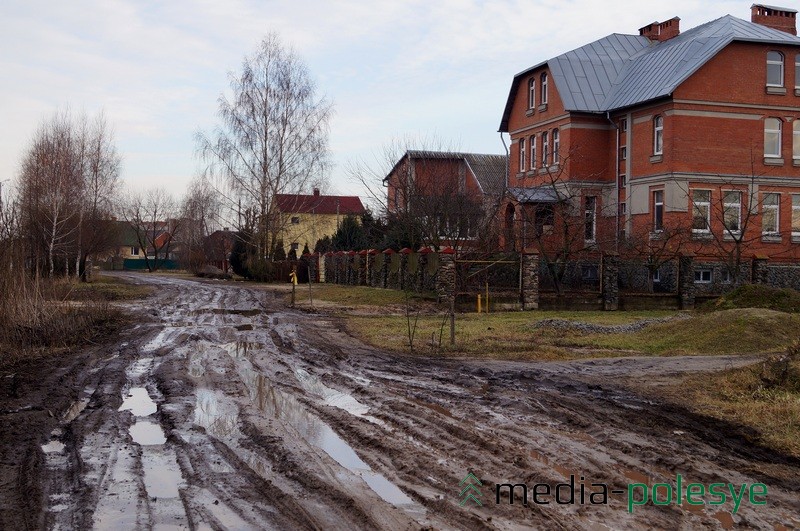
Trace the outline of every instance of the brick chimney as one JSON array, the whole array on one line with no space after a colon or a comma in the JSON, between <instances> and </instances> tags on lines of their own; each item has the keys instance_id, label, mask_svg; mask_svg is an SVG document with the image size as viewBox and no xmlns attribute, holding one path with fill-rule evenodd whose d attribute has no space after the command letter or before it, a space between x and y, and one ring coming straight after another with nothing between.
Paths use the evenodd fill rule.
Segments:
<instances>
[{"instance_id":1,"label":"brick chimney","mask_svg":"<svg viewBox=\"0 0 800 531\"><path fill-rule=\"evenodd\" d=\"M675 17L663 22L654 22L639 29L639 34L653 41L657 41L662 42L674 38L680 34L679 23L681 18Z\"/></svg>"},{"instance_id":2,"label":"brick chimney","mask_svg":"<svg viewBox=\"0 0 800 531\"><path fill-rule=\"evenodd\" d=\"M313 191L313 195L314 197L318 197L320 195L320 191L319 188L314 188Z\"/></svg>"},{"instance_id":3,"label":"brick chimney","mask_svg":"<svg viewBox=\"0 0 800 531\"><path fill-rule=\"evenodd\" d=\"M770 6L759 4L753 4L751 7L751 22L794 35L797 35L796 24L796 17L797 11L792 9L787 8Z\"/></svg>"}]
</instances>

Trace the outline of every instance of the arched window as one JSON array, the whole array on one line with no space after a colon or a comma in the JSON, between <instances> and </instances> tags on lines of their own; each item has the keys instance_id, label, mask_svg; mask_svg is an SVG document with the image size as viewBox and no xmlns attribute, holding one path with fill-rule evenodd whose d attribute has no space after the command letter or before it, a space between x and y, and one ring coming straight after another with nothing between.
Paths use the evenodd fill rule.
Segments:
<instances>
[{"instance_id":1,"label":"arched window","mask_svg":"<svg viewBox=\"0 0 800 531\"><path fill-rule=\"evenodd\" d=\"M531 170L535 170L537 162L536 153L536 135L531 135L529 139L530 145L530 162Z\"/></svg>"},{"instance_id":2,"label":"arched window","mask_svg":"<svg viewBox=\"0 0 800 531\"><path fill-rule=\"evenodd\" d=\"M793 160L800 160L800 120L795 120L793 123Z\"/></svg>"},{"instance_id":3,"label":"arched window","mask_svg":"<svg viewBox=\"0 0 800 531\"><path fill-rule=\"evenodd\" d=\"M559 158L559 146L560 148L559 130L554 128L552 132L553 154L553 164L558 164L560 159Z\"/></svg>"},{"instance_id":4,"label":"arched window","mask_svg":"<svg viewBox=\"0 0 800 531\"><path fill-rule=\"evenodd\" d=\"M653 151L654 155L659 155L663 153L663 118L661 115L657 115L653 120L654 128L653 147Z\"/></svg>"},{"instance_id":5,"label":"arched window","mask_svg":"<svg viewBox=\"0 0 800 531\"><path fill-rule=\"evenodd\" d=\"M529 93L528 98L529 96L528 107L529 109L533 109L535 106L535 85L536 85L534 76L529 79Z\"/></svg>"},{"instance_id":6,"label":"arched window","mask_svg":"<svg viewBox=\"0 0 800 531\"><path fill-rule=\"evenodd\" d=\"M795 60L795 87L796 89L800 88L800 54L797 54Z\"/></svg>"},{"instance_id":7,"label":"arched window","mask_svg":"<svg viewBox=\"0 0 800 531\"><path fill-rule=\"evenodd\" d=\"M547 72L541 74L541 104L547 104L548 100L548 83Z\"/></svg>"},{"instance_id":8,"label":"arched window","mask_svg":"<svg viewBox=\"0 0 800 531\"><path fill-rule=\"evenodd\" d=\"M777 51L771 51L767 53L767 59L766 63L767 67L767 72L766 85L776 87L784 87L784 58L783 54Z\"/></svg>"},{"instance_id":9,"label":"arched window","mask_svg":"<svg viewBox=\"0 0 800 531\"><path fill-rule=\"evenodd\" d=\"M549 150L548 132L546 131L542 133L542 167L544 168L548 166Z\"/></svg>"},{"instance_id":10,"label":"arched window","mask_svg":"<svg viewBox=\"0 0 800 531\"><path fill-rule=\"evenodd\" d=\"M766 157L781 158L781 128L782 124L779 118L766 118L764 124L764 156Z\"/></svg>"},{"instance_id":11,"label":"arched window","mask_svg":"<svg viewBox=\"0 0 800 531\"><path fill-rule=\"evenodd\" d=\"M526 149L525 142L525 138L521 138L519 141L519 173L526 171L525 157Z\"/></svg>"}]
</instances>

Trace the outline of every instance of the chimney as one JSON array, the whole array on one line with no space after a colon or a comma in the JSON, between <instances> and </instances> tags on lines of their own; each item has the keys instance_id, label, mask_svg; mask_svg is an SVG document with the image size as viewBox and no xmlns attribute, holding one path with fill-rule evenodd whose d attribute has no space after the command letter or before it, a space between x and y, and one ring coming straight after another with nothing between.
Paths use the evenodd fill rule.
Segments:
<instances>
[{"instance_id":1,"label":"chimney","mask_svg":"<svg viewBox=\"0 0 800 531\"><path fill-rule=\"evenodd\" d=\"M319 197L320 193L320 190L318 188L314 188L313 191L313 196L315 197Z\"/></svg>"},{"instance_id":2,"label":"chimney","mask_svg":"<svg viewBox=\"0 0 800 531\"><path fill-rule=\"evenodd\" d=\"M652 41L657 41L662 42L674 38L680 34L679 24L680 20L679 16L660 23L656 21L645 26L639 29L640 36L646 37Z\"/></svg>"},{"instance_id":3,"label":"chimney","mask_svg":"<svg viewBox=\"0 0 800 531\"><path fill-rule=\"evenodd\" d=\"M796 24L796 17L797 11L792 9L787 8L770 6L759 4L753 4L751 7L751 22L794 35L797 35Z\"/></svg>"}]
</instances>

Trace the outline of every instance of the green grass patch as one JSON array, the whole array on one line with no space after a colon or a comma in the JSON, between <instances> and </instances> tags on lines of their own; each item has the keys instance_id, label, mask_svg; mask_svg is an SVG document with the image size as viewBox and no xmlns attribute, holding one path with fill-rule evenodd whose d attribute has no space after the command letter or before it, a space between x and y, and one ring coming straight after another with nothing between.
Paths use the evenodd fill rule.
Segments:
<instances>
[{"instance_id":1,"label":"green grass patch","mask_svg":"<svg viewBox=\"0 0 800 531\"><path fill-rule=\"evenodd\" d=\"M112 276L100 275L94 276L91 282L86 283L69 280L58 280L53 287L53 298L59 300L68 300L79 301L96 300L115 301L132 300L144 298L151 294L153 290L151 287L132 284L121 278Z\"/></svg>"},{"instance_id":2,"label":"green grass patch","mask_svg":"<svg viewBox=\"0 0 800 531\"><path fill-rule=\"evenodd\" d=\"M800 313L800 291L788 288L776 288L762 285L748 284L739 287L727 294L717 299L703 304L699 309L703 311L716 311L740 308L762 308L791 313Z\"/></svg>"},{"instance_id":3,"label":"green grass patch","mask_svg":"<svg viewBox=\"0 0 800 531\"><path fill-rule=\"evenodd\" d=\"M380 307L405 305L407 301L415 305L422 303L436 302L436 295L432 293L408 293L403 291L362 286L346 286L326 283L324 284L312 284L312 295L315 304L332 305L341 305L349 308L366 307ZM309 305L309 289L307 284L296 286L296 302L300 305ZM391 308L396 313L400 308Z\"/></svg>"}]
</instances>

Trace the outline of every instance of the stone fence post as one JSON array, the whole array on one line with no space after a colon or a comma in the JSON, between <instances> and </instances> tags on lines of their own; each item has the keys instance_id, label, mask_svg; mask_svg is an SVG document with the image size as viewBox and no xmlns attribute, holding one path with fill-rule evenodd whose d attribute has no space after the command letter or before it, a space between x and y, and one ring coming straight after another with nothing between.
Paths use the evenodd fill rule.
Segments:
<instances>
[{"instance_id":1,"label":"stone fence post","mask_svg":"<svg viewBox=\"0 0 800 531\"><path fill-rule=\"evenodd\" d=\"M409 274L408 270L409 264L409 256L413 251L408 248L404 248L400 250L400 267L398 272L399 282L399 289L402 290L409 289L413 287L409 285Z\"/></svg>"},{"instance_id":2,"label":"stone fence post","mask_svg":"<svg viewBox=\"0 0 800 531\"><path fill-rule=\"evenodd\" d=\"M539 308L539 255L534 252L523 251L521 254L520 274L521 310L534 310Z\"/></svg>"},{"instance_id":3,"label":"stone fence post","mask_svg":"<svg viewBox=\"0 0 800 531\"><path fill-rule=\"evenodd\" d=\"M614 311L618 310L619 304L619 254L610 252L602 254L602 259L601 266L602 270L601 283L601 291L604 311Z\"/></svg>"},{"instance_id":4,"label":"stone fence post","mask_svg":"<svg viewBox=\"0 0 800 531\"><path fill-rule=\"evenodd\" d=\"M367 250L362 250L358 252L357 259L358 259L357 274L357 278L356 285L368 285L367 276L369 268L369 255Z\"/></svg>"},{"instance_id":5,"label":"stone fence post","mask_svg":"<svg viewBox=\"0 0 800 531\"><path fill-rule=\"evenodd\" d=\"M391 248L387 248L381 253L383 256L383 262L382 267L380 273L380 277L378 287L387 288L389 287L389 278L391 263L391 257L394 252Z\"/></svg>"},{"instance_id":6,"label":"stone fence post","mask_svg":"<svg viewBox=\"0 0 800 531\"><path fill-rule=\"evenodd\" d=\"M436 283L435 287L439 300L446 303L448 307L454 302L456 295L456 275L455 252L452 248L445 248L439 252L439 266L436 275Z\"/></svg>"},{"instance_id":7,"label":"stone fence post","mask_svg":"<svg viewBox=\"0 0 800 531\"><path fill-rule=\"evenodd\" d=\"M678 292L681 309L685 310L694 309L695 305L694 265L694 257L689 255L679 257L679 269Z\"/></svg>"}]
</instances>

